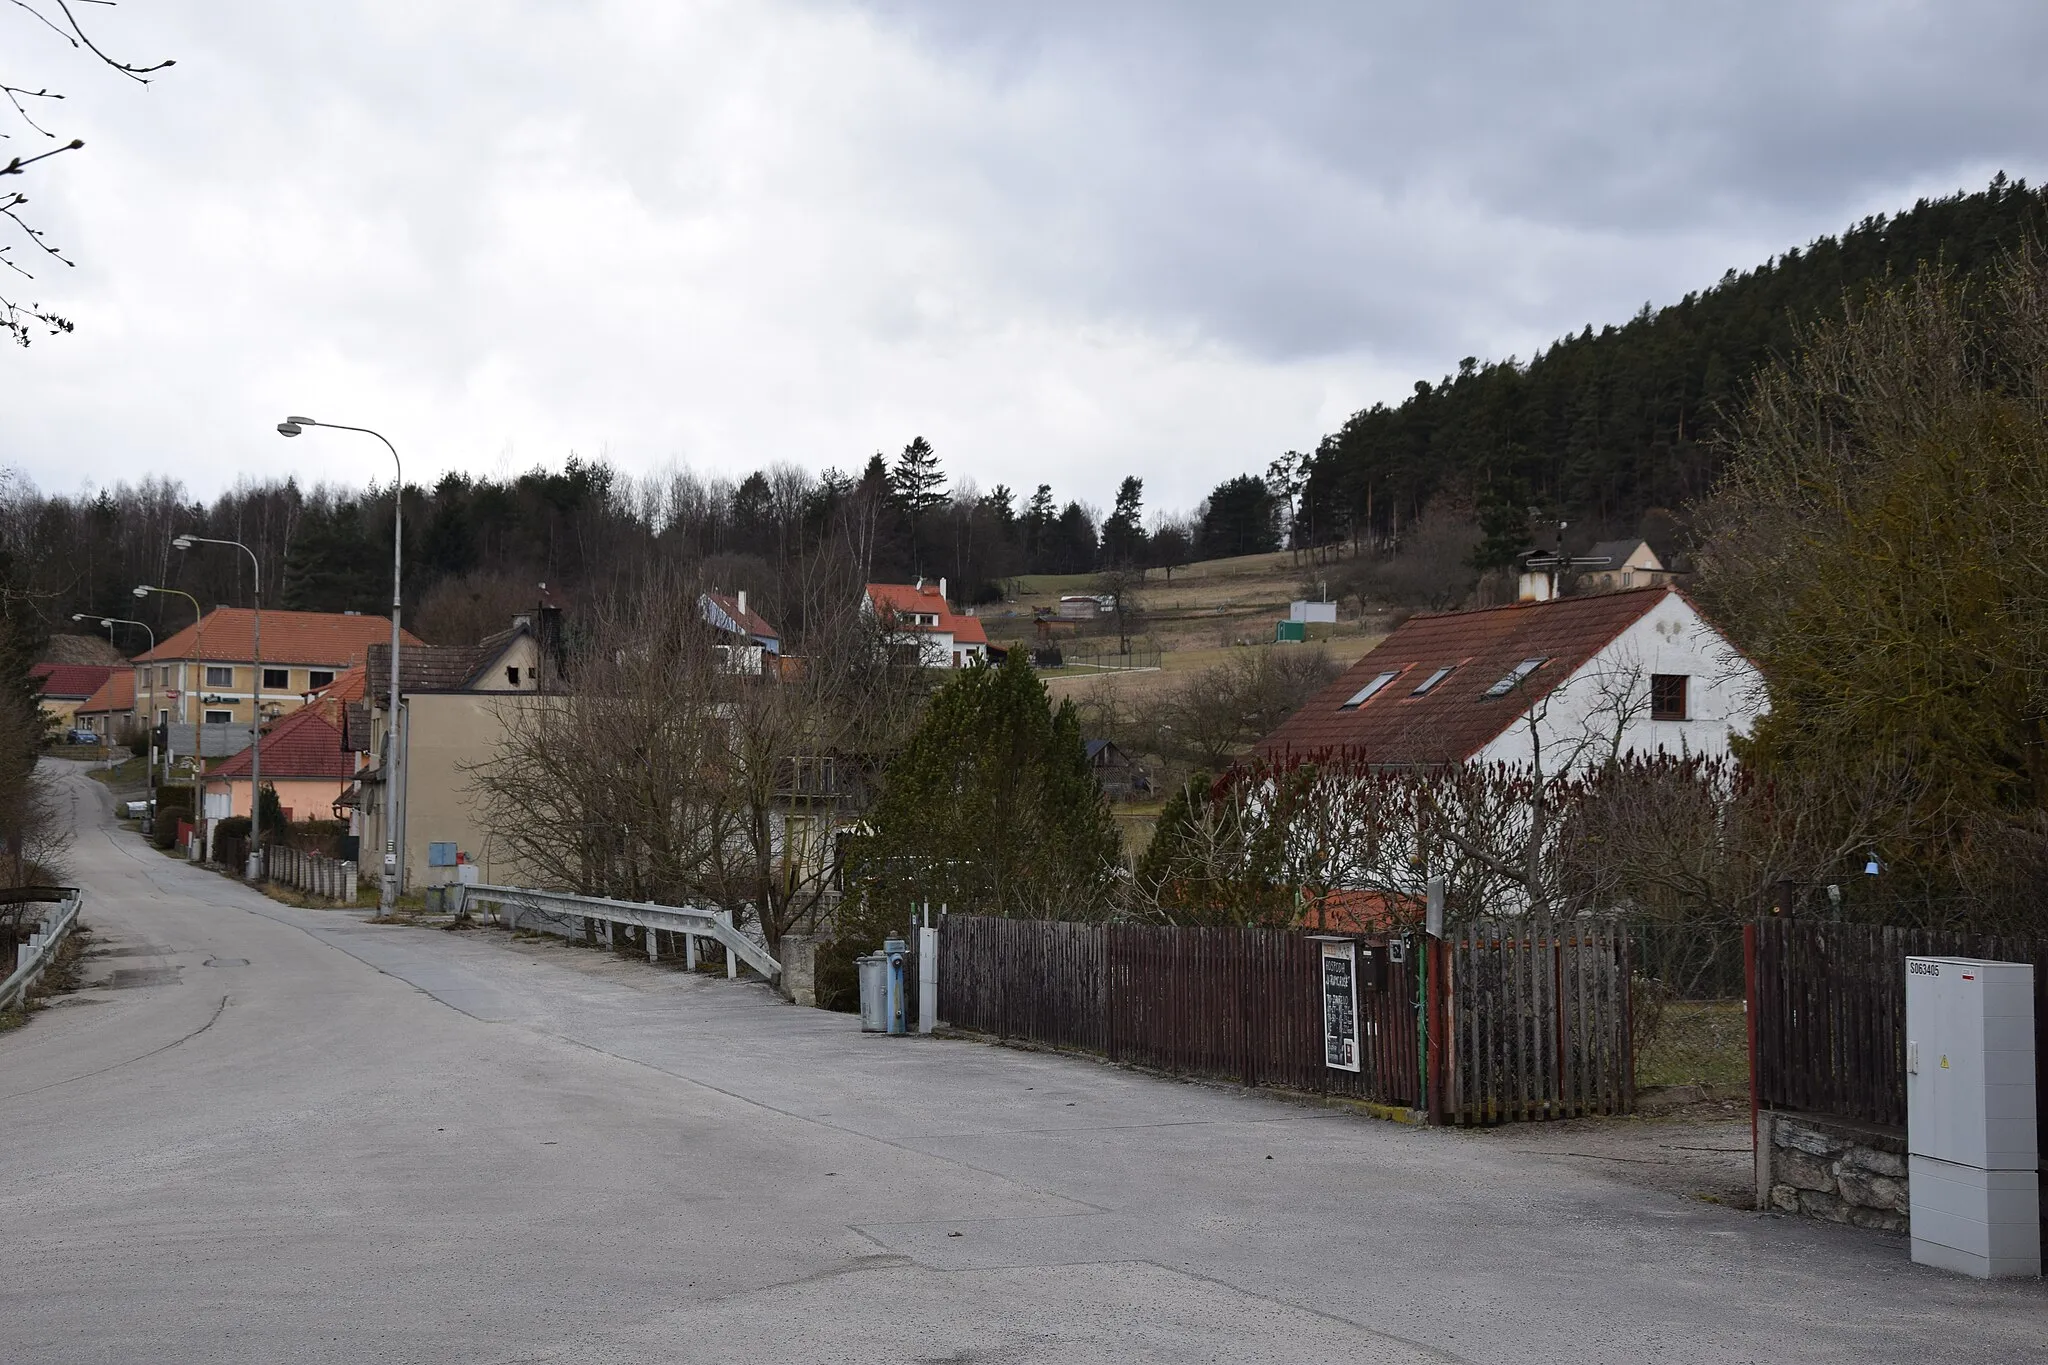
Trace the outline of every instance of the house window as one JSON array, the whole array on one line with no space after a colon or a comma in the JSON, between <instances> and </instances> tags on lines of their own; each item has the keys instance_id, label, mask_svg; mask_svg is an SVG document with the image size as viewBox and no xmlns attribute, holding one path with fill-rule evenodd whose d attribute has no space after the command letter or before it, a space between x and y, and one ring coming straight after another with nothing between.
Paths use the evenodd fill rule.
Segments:
<instances>
[{"instance_id":1,"label":"house window","mask_svg":"<svg viewBox=\"0 0 2048 1365\"><path fill-rule=\"evenodd\" d=\"M168 724L170 713L167 708L159 708L156 714L157 724Z\"/></svg>"},{"instance_id":2,"label":"house window","mask_svg":"<svg viewBox=\"0 0 2048 1365\"><path fill-rule=\"evenodd\" d=\"M168 688L171 681L171 669L169 665L164 665L159 668L158 686Z\"/></svg>"},{"instance_id":3,"label":"house window","mask_svg":"<svg viewBox=\"0 0 2048 1365\"><path fill-rule=\"evenodd\" d=\"M334 672L329 670L310 670L308 676L308 691L318 691L331 685L335 676Z\"/></svg>"},{"instance_id":4,"label":"house window","mask_svg":"<svg viewBox=\"0 0 2048 1365\"><path fill-rule=\"evenodd\" d=\"M508 684L515 687L519 685L520 679L520 669L516 666L508 666L505 671Z\"/></svg>"},{"instance_id":5,"label":"house window","mask_svg":"<svg viewBox=\"0 0 2048 1365\"><path fill-rule=\"evenodd\" d=\"M1525 659L1483 694L1483 698L1496 698L1505 696L1516 688L1547 661L1547 656Z\"/></svg>"},{"instance_id":6,"label":"house window","mask_svg":"<svg viewBox=\"0 0 2048 1365\"><path fill-rule=\"evenodd\" d=\"M289 670L280 668L278 669L266 668L263 671L263 680L262 685L266 690L283 691L289 687Z\"/></svg>"},{"instance_id":7,"label":"house window","mask_svg":"<svg viewBox=\"0 0 2048 1365\"><path fill-rule=\"evenodd\" d=\"M231 667L207 666L205 670L205 685L209 687L227 688L233 686L233 671Z\"/></svg>"},{"instance_id":8,"label":"house window","mask_svg":"<svg viewBox=\"0 0 2048 1365\"><path fill-rule=\"evenodd\" d=\"M233 722L233 715L230 711L209 709L204 712L204 723L210 725L225 725Z\"/></svg>"},{"instance_id":9,"label":"house window","mask_svg":"<svg viewBox=\"0 0 2048 1365\"><path fill-rule=\"evenodd\" d=\"M1378 675L1341 705L1340 709L1352 709L1361 705L1388 685L1397 675L1397 671L1387 671Z\"/></svg>"},{"instance_id":10,"label":"house window","mask_svg":"<svg viewBox=\"0 0 2048 1365\"><path fill-rule=\"evenodd\" d=\"M1452 673L1455 665L1438 668L1427 677L1411 692L1411 696L1421 696L1429 692Z\"/></svg>"},{"instance_id":11,"label":"house window","mask_svg":"<svg viewBox=\"0 0 2048 1365\"><path fill-rule=\"evenodd\" d=\"M1660 675L1651 676L1651 719L1661 721L1683 721L1688 719L1688 675Z\"/></svg>"}]
</instances>

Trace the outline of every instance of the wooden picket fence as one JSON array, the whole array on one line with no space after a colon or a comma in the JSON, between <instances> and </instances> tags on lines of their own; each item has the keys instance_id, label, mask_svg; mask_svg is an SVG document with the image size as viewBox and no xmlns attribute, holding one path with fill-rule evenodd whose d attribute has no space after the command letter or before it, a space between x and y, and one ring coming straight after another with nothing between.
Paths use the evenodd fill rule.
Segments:
<instances>
[{"instance_id":1,"label":"wooden picket fence","mask_svg":"<svg viewBox=\"0 0 2048 1365\"><path fill-rule=\"evenodd\" d=\"M1904 1132L1906 1121L1905 1064L1905 959L1909 956L1955 956L2031 962L2035 965L2037 1064L2048 1065L2048 940L1958 932L1771 918L1755 925L1752 997L1755 1097L1761 1106L1840 1118ZM2048 1132L2048 1083L2037 1087L2043 1132Z\"/></svg>"},{"instance_id":2,"label":"wooden picket fence","mask_svg":"<svg viewBox=\"0 0 2048 1365\"><path fill-rule=\"evenodd\" d=\"M1469 1124L1629 1112L1634 1105L1627 940L1610 929L1571 930L1547 936L1480 930L1427 950L1421 936L1360 936L1361 943L1402 949L1383 987L1359 995L1360 1072L1338 1071L1326 1066L1318 943L1301 933L1282 930L1062 923L948 915L940 931L940 1018L955 1026L1000 1037L1081 1049L1160 1070L1429 1109L1437 1121Z\"/></svg>"},{"instance_id":3,"label":"wooden picket fence","mask_svg":"<svg viewBox=\"0 0 2048 1365\"><path fill-rule=\"evenodd\" d=\"M1301 934L1277 930L1068 923L947 915L940 931L940 1017L950 1025L996 1036L1096 1052L1116 1060L1178 1073L1407 1105L1420 1101L1416 1014L1417 977L1413 965L1390 967L1386 989L1360 993L1361 1071L1335 1071L1325 1066L1319 946Z\"/></svg>"},{"instance_id":4,"label":"wooden picket fence","mask_svg":"<svg viewBox=\"0 0 2048 1365\"><path fill-rule=\"evenodd\" d=\"M1602 929L1566 929L1553 935L1530 935L1511 926L1477 926L1443 945L1443 1111L1449 1122L1481 1124L1631 1112L1635 1101L1627 936Z\"/></svg>"}]
</instances>

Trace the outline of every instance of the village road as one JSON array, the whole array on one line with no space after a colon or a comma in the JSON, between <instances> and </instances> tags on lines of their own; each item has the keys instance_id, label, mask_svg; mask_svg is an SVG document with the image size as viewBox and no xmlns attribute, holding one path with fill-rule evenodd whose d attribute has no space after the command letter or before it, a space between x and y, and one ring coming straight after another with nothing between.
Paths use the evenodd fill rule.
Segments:
<instances>
[{"instance_id":1,"label":"village road","mask_svg":"<svg viewBox=\"0 0 2048 1365\"><path fill-rule=\"evenodd\" d=\"M765 990L503 935L370 925L351 913L294 910L160 854L114 826L104 790L67 775L96 984L0 1039L0 1360L27 1362L1199 1361L2038 1362L2048 1350L2048 1293L2038 1283L1987 1285L1912 1266L1898 1238L1742 1212L1643 1190L1482 1135L1416 1130L1264 1097L967 1042L861 1037L851 1018L784 1005Z\"/></svg>"}]
</instances>

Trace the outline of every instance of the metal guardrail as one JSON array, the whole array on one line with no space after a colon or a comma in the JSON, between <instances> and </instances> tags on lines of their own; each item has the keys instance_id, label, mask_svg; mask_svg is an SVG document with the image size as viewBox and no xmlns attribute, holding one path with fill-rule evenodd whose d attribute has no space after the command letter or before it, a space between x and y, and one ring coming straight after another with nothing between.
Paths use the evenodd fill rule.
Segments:
<instances>
[{"instance_id":1,"label":"metal guardrail","mask_svg":"<svg viewBox=\"0 0 2048 1365\"><path fill-rule=\"evenodd\" d=\"M42 921L38 931L31 935L28 943L17 946L17 963L14 971L0 986L0 1011L15 1006L48 965L62 941L75 924L82 901L82 892L74 888L59 902L56 912Z\"/></svg>"},{"instance_id":2,"label":"metal guardrail","mask_svg":"<svg viewBox=\"0 0 2048 1365\"><path fill-rule=\"evenodd\" d=\"M697 937L715 939L728 950L728 975L736 975L735 958L771 981L781 976L781 965L760 946L733 925L730 912L696 907L663 906L652 902L631 902L502 885L457 883L449 887L456 914L466 914L471 904L495 905L504 912L508 927L517 928L520 912L529 910L557 917L578 917L684 935L690 963L694 967ZM655 952L650 940L650 958Z\"/></svg>"}]
</instances>

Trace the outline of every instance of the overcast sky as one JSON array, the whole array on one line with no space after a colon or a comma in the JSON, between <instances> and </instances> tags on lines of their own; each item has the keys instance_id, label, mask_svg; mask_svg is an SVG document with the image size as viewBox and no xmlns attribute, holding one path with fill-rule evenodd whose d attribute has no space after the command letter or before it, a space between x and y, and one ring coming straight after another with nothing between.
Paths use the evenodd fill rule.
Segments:
<instances>
[{"instance_id":1,"label":"overcast sky","mask_svg":"<svg viewBox=\"0 0 2048 1365\"><path fill-rule=\"evenodd\" d=\"M87 16L119 56L179 63L145 91L77 58L20 19L0 16L0 82L59 87L70 96L54 128L89 142L28 179L40 223L79 263L0 290L73 315L78 333L0 354L0 460L53 492L170 472L200 496L266 472L349 483L389 478L382 448L336 432L285 443L271 428L287 412L377 427L397 442L417 483L448 469L504 474L579 452L642 473L677 463L728 475L774 461L849 467L922 433L955 476L1107 504L1122 474L1142 475L1151 508L1192 505L1218 480L1315 442L1356 409L1452 371L1461 356L1525 355L1564 332L1618 320L1865 215L2009 174L2040 178L2048 116L2048 7L2022 0L1657 3L1172 3L768 0L576 4L412 0L129 0Z\"/></svg>"}]
</instances>

